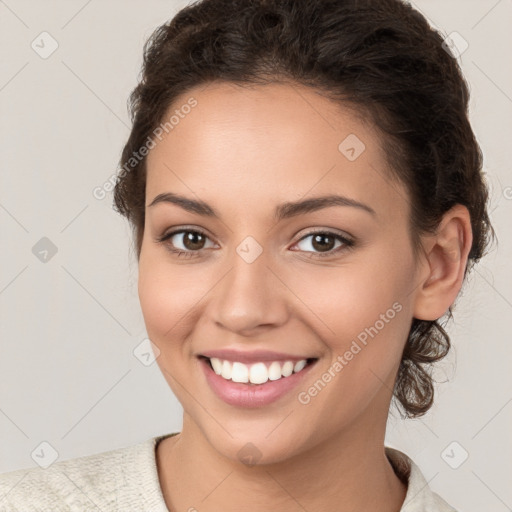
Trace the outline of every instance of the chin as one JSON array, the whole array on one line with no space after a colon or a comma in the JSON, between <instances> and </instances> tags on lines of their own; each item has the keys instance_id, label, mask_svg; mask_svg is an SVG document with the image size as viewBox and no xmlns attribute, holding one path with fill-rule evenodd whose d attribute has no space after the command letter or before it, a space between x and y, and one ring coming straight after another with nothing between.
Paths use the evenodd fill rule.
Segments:
<instances>
[{"instance_id":1,"label":"chin","mask_svg":"<svg viewBox=\"0 0 512 512\"><path fill-rule=\"evenodd\" d=\"M238 432L227 427L229 434L222 429L215 428L213 432L205 432L205 436L212 447L222 456L234 462L241 463L249 467L280 463L293 457L302 451L301 446L307 451L307 435L304 436L303 427L296 437L289 430L290 425L284 427L285 421L281 427L276 427L281 419L276 424L274 420L272 428L252 423L249 428L243 428L242 424L237 426ZM318 439L317 435L313 435L314 439ZM277 431L282 428L281 432Z\"/></svg>"}]
</instances>

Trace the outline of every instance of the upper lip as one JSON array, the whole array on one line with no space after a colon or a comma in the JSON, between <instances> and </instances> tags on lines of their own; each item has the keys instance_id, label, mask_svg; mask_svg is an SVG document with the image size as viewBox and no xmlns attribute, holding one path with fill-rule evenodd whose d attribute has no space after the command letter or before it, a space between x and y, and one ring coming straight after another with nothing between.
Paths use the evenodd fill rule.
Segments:
<instances>
[{"instance_id":1,"label":"upper lip","mask_svg":"<svg viewBox=\"0 0 512 512\"><path fill-rule=\"evenodd\" d=\"M288 354L286 353L263 350L246 351L242 351L231 349L222 349L218 350L211 350L204 352L198 355L210 358L217 358L223 360L235 361L247 364L262 361L278 361L280 360L296 362L305 359L314 358L305 356Z\"/></svg>"}]
</instances>

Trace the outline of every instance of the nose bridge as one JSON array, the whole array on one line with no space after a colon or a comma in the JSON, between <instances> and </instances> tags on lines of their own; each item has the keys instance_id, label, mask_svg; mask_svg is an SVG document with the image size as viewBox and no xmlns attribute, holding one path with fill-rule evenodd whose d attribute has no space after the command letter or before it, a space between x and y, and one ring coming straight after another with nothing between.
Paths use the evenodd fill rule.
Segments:
<instances>
[{"instance_id":1,"label":"nose bridge","mask_svg":"<svg viewBox=\"0 0 512 512\"><path fill-rule=\"evenodd\" d=\"M282 286L279 286L278 280L270 269L272 262L271 254L252 237L247 237L236 248L229 261L230 269L222 281L217 291L212 313L216 322L231 330L247 330L256 328L260 325L278 323L283 320L282 316L285 311Z\"/></svg>"}]
</instances>

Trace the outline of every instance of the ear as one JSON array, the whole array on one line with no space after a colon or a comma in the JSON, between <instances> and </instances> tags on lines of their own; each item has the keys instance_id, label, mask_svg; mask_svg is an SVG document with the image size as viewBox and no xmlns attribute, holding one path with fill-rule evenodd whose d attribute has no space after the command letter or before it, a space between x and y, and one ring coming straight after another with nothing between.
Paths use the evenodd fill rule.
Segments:
<instances>
[{"instance_id":1,"label":"ear","mask_svg":"<svg viewBox=\"0 0 512 512\"><path fill-rule=\"evenodd\" d=\"M422 262L421 277L415 299L413 317L422 320L436 320L445 314L448 309L454 302L460 290L464 278L464 274L473 239L469 211L465 206L457 204L444 215L435 235L430 235L424 238L423 247L426 259Z\"/></svg>"}]
</instances>

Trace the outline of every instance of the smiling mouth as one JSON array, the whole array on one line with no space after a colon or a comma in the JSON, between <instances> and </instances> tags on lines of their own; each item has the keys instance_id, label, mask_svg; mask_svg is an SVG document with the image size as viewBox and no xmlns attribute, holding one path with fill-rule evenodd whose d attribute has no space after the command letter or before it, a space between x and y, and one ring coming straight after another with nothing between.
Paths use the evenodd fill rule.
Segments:
<instances>
[{"instance_id":1,"label":"smiling mouth","mask_svg":"<svg viewBox=\"0 0 512 512\"><path fill-rule=\"evenodd\" d=\"M246 364L236 361L225 360L218 358L202 356L198 357L206 362L215 373L227 381L244 384L251 386L256 386L264 384L270 381L276 381L281 380L298 373L316 362L319 358L309 358L296 361L287 360L263 361Z\"/></svg>"}]
</instances>

